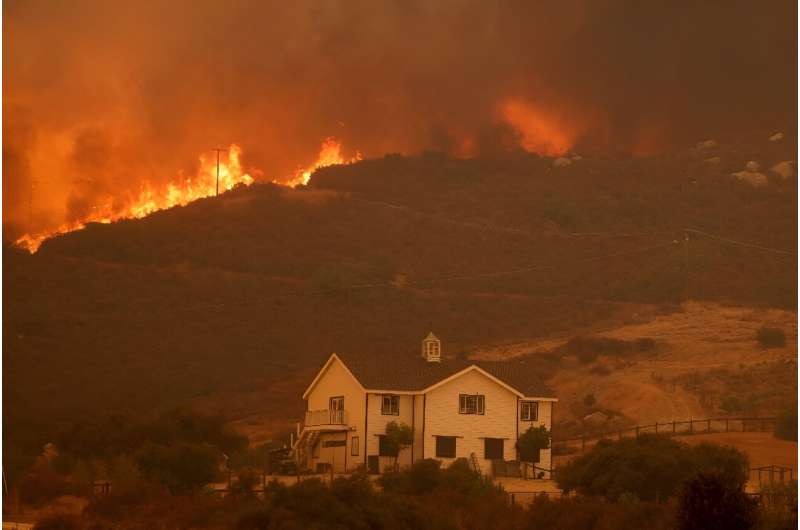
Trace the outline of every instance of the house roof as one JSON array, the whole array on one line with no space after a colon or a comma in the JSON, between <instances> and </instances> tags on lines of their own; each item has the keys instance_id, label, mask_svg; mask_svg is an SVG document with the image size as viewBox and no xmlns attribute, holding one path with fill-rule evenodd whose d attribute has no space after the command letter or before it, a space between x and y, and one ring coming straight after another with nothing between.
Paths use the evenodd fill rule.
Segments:
<instances>
[{"instance_id":1,"label":"house roof","mask_svg":"<svg viewBox=\"0 0 800 530\"><path fill-rule=\"evenodd\" d=\"M477 367L527 397L555 398L555 394L534 372L534 366L530 359L522 359L498 362L488 361L477 361L461 359L444 359L440 362L429 362L420 356L394 355L357 355L346 353L336 353L364 388L372 390L422 391L473 366Z\"/></svg>"}]
</instances>

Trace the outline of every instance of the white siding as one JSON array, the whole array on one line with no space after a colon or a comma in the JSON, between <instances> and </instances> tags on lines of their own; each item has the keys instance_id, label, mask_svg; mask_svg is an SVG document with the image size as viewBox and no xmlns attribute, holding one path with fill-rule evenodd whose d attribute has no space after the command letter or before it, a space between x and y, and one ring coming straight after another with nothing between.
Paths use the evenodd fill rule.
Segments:
<instances>
[{"instance_id":1,"label":"white siding","mask_svg":"<svg viewBox=\"0 0 800 530\"><path fill-rule=\"evenodd\" d=\"M382 400L383 394L368 394L369 404L367 413L368 419L367 455L379 455L379 435L385 433L386 425L393 421L412 426L414 413L412 404L413 400L412 395L399 395L399 415L382 415ZM398 458L398 464L402 467L411 465L411 447L402 450ZM380 457L380 470L382 471L387 467L394 464L394 457Z\"/></svg>"},{"instance_id":2,"label":"white siding","mask_svg":"<svg viewBox=\"0 0 800 530\"><path fill-rule=\"evenodd\" d=\"M365 463L364 450L365 438L364 434L365 420L365 394L359 383L350 374L338 359L334 359L319 379L307 398L307 410L320 410L329 408L329 401L331 397L343 396L347 422L352 429L346 433L347 442L346 449L347 470L350 471ZM344 448L339 448L320 449L320 457L314 460L313 470L316 466L316 462L331 462L323 459L333 457L332 451L336 451L334 458L344 460ZM351 456L351 440L352 436L358 436L360 447L358 456Z\"/></svg>"},{"instance_id":3,"label":"white siding","mask_svg":"<svg viewBox=\"0 0 800 530\"><path fill-rule=\"evenodd\" d=\"M491 461L484 459L484 438L504 438L504 460L513 460L517 456L515 447L517 432L517 396L509 390L475 370L471 370L428 393L426 399L424 453L426 458L435 458L436 436L458 436L456 443L456 458L468 458L474 452L484 473L491 473ZM459 414L459 394L480 394L485 396L485 415ZM446 466L452 459L443 459Z\"/></svg>"},{"instance_id":4,"label":"white siding","mask_svg":"<svg viewBox=\"0 0 800 530\"><path fill-rule=\"evenodd\" d=\"M519 425L519 435L521 435L530 427L537 428L543 424L548 430L552 430L552 414L553 402L545 401L538 401L538 414L537 421L524 421L519 419L521 416L518 410L517 416ZM551 448L540 452L540 461L536 465L542 468L551 468ZM532 400L521 400L519 401L534 401Z\"/></svg>"}]
</instances>

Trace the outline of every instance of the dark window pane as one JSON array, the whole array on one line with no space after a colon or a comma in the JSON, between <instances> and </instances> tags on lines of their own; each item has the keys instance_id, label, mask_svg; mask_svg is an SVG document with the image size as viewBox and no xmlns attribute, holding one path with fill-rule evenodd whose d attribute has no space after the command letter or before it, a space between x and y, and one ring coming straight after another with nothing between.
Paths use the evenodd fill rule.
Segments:
<instances>
[{"instance_id":1,"label":"dark window pane","mask_svg":"<svg viewBox=\"0 0 800 530\"><path fill-rule=\"evenodd\" d=\"M456 454L456 437L442 436L436 436L436 457L447 458L455 458Z\"/></svg>"},{"instance_id":2,"label":"dark window pane","mask_svg":"<svg viewBox=\"0 0 800 530\"><path fill-rule=\"evenodd\" d=\"M385 456L394 457L398 455L390 449L388 442L385 435L379 435L379 456Z\"/></svg>"},{"instance_id":3,"label":"dark window pane","mask_svg":"<svg viewBox=\"0 0 800 530\"><path fill-rule=\"evenodd\" d=\"M504 439L485 438L485 454L484 458L489 459L504 459Z\"/></svg>"}]
</instances>

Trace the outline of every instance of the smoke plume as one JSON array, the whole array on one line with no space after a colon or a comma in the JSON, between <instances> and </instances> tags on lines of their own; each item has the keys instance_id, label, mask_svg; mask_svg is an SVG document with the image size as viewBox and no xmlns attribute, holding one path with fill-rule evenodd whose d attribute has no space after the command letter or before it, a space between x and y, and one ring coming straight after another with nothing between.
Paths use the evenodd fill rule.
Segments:
<instances>
[{"instance_id":1,"label":"smoke plume","mask_svg":"<svg viewBox=\"0 0 800 530\"><path fill-rule=\"evenodd\" d=\"M235 143L242 147L244 170L259 169L266 180L289 178L298 167L311 163L325 137L340 139L345 151L370 157L392 152L414 153L426 149L444 150L455 156L475 156L515 147L552 156L572 151L599 156L646 155L736 128L790 130L795 126L796 62L796 5L787 1L732 0L724 2L565 0L487 2L474 0L231 1L152 1L51 0L46 2L4 1L3 186L4 222L26 232L83 217L97 200L122 200L143 186L169 182L197 170L199 155Z\"/></svg>"}]
</instances>

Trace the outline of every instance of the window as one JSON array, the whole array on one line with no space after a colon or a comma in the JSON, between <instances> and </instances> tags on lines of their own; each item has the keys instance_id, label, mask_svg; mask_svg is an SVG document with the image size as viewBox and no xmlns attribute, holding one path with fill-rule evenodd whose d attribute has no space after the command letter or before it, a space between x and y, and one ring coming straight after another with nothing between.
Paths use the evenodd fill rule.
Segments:
<instances>
[{"instance_id":1,"label":"window","mask_svg":"<svg viewBox=\"0 0 800 530\"><path fill-rule=\"evenodd\" d=\"M329 401L330 420L330 424L345 424L344 409L344 397L340 396L335 397L331 397Z\"/></svg>"},{"instance_id":2,"label":"window","mask_svg":"<svg viewBox=\"0 0 800 530\"><path fill-rule=\"evenodd\" d=\"M382 395L382 408L381 410L383 415L399 415L399 395Z\"/></svg>"},{"instance_id":3,"label":"window","mask_svg":"<svg viewBox=\"0 0 800 530\"><path fill-rule=\"evenodd\" d=\"M485 438L484 442L485 450L484 459L504 459L504 440L499 438Z\"/></svg>"},{"instance_id":4,"label":"window","mask_svg":"<svg viewBox=\"0 0 800 530\"><path fill-rule=\"evenodd\" d=\"M436 457L443 458L456 458L456 437L452 436L436 436Z\"/></svg>"},{"instance_id":5,"label":"window","mask_svg":"<svg viewBox=\"0 0 800 530\"><path fill-rule=\"evenodd\" d=\"M396 452L392 450L388 443L385 435L379 435L379 456L383 456L394 457L398 456Z\"/></svg>"},{"instance_id":6,"label":"window","mask_svg":"<svg viewBox=\"0 0 800 530\"><path fill-rule=\"evenodd\" d=\"M352 437L351 438L351 456L358 456L359 454L359 438L358 436L354 436Z\"/></svg>"},{"instance_id":7,"label":"window","mask_svg":"<svg viewBox=\"0 0 800 530\"><path fill-rule=\"evenodd\" d=\"M520 419L523 421L537 421L538 417L538 402L532 401L524 401L520 403Z\"/></svg>"},{"instance_id":8,"label":"window","mask_svg":"<svg viewBox=\"0 0 800 530\"><path fill-rule=\"evenodd\" d=\"M459 414L478 414L483 415L485 411L485 396L481 395L473 395L461 394L459 401Z\"/></svg>"}]
</instances>

